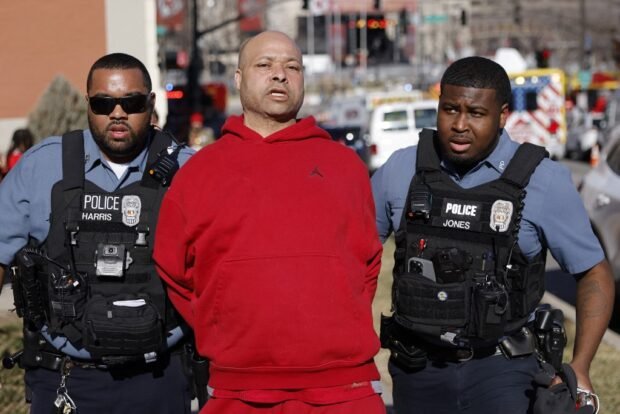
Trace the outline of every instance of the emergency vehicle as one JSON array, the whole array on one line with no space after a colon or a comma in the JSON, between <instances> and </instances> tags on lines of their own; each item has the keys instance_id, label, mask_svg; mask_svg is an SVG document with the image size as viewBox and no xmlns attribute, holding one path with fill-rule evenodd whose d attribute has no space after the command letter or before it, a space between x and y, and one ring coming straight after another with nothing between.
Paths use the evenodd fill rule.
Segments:
<instances>
[{"instance_id":1,"label":"emergency vehicle","mask_svg":"<svg viewBox=\"0 0 620 414\"><path fill-rule=\"evenodd\" d=\"M438 101L430 99L423 99L417 101L388 103L379 105L372 111L370 122L369 144L370 152L369 167L371 171L378 170L396 150L417 144L420 132L423 128L436 129Z\"/></svg>"},{"instance_id":2,"label":"emergency vehicle","mask_svg":"<svg viewBox=\"0 0 620 414\"><path fill-rule=\"evenodd\" d=\"M512 88L512 101L510 107L510 112L505 127L512 139L518 142L528 142L546 147L551 157L555 159L564 158L566 151L567 125L565 108L566 90L565 75L562 70L553 68L527 70L522 72L509 74Z\"/></svg>"}]
</instances>

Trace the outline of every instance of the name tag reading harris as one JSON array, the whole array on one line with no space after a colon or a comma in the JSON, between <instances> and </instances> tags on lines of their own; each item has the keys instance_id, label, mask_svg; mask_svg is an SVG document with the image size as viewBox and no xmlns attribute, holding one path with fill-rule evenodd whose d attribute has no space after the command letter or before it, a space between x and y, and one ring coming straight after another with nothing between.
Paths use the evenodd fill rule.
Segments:
<instances>
[{"instance_id":1,"label":"name tag reading harris","mask_svg":"<svg viewBox=\"0 0 620 414\"><path fill-rule=\"evenodd\" d=\"M454 199L445 199L443 202L442 211L439 225L442 227L455 228L466 230L474 230L474 222L480 222L482 211L482 204L474 202Z\"/></svg>"},{"instance_id":2,"label":"name tag reading harris","mask_svg":"<svg viewBox=\"0 0 620 414\"><path fill-rule=\"evenodd\" d=\"M82 206L81 219L84 221L122 221L122 223L130 227L135 226L140 222L141 204L141 199L135 195L117 195L94 193L86 193L82 195Z\"/></svg>"}]
</instances>

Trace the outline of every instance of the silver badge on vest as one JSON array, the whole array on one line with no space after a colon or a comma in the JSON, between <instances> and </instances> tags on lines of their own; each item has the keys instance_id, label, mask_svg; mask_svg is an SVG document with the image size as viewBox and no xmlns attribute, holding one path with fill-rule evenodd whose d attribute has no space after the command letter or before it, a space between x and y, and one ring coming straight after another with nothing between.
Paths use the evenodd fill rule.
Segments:
<instances>
[{"instance_id":1,"label":"silver badge on vest","mask_svg":"<svg viewBox=\"0 0 620 414\"><path fill-rule=\"evenodd\" d=\"M126 225L130 227L136 226L139 223L141 210L141 201L139 197L134 195L123 196L122 203L122 222Z\"/></svg>"},{"instance_id":2,"label":"silver badge on vest","mask_svg":"<svg viewBox=\"0 0 620 414\"><path fill-rule=\"evenodd\" d=\"M491 209L490 220L489 224L492 230L499 232L505 232L508 230L511 220L513 212L513 206L512 202L504 200L496 200L493 204Z\"/></svg>"}]
</instances>

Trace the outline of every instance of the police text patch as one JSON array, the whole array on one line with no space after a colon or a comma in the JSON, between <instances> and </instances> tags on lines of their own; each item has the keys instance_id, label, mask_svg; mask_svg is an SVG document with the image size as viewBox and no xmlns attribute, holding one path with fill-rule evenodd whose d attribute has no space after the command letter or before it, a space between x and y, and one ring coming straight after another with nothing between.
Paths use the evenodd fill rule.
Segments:
<instances>
[{"instance_id":1,"label":"police text patch","mask_svg":"<svg viewBox=\"0 0 620 414\"><path fill-rule=\"evenodd\" d=\"M141 201L139 197L135 195L117 195L101 193L84 193L82 196L82 201L81 220L86 221L104 221L109 222L118 221L130 227L137 225L140 219L141 205Z\"/></svg>"},{"instance_id":2,"label":"police text patch","mask_svg":"<svg viewBox=\"0 0 620 414\"><path fill-rule=\"evenodd\" d=\"M468 201L452 199L445 199L443 202L442 213L442 217L451 218L472 220L475 221L479 221L481 217L482 205L479 203Z\"/></svg>"},{"instance_id":3,"label":"police text patch","mask_svg":"<svg viewBox=\"0 0 620 414\"><path fill-rule=\"evenodd\" d=\"M482 204L467 200L451 199L444 199L441 214L441 227L456 228L466 230L473 230L472 222L479 222L481 218L482 208Z\"/></svg>"}]
</instances>

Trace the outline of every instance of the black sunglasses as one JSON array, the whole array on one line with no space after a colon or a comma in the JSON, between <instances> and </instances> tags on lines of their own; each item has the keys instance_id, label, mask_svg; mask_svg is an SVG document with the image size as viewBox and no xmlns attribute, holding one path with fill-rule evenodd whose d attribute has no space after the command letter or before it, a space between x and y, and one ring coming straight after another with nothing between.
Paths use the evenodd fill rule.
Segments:
<instances>
[{"instance_id":1,"label":"black sunglasses","mask_svg":"<svg viewBox=\"0 0 620 414\"><path fill-rule=\"evenodd\" d=\"M120 105L124 112L128 114L142 113L146 111L147 102L151 95L150 93L148 94L143 94L127 96L118 98L110 97L104 97L98 96L88 97L88 101L92 112L98 115L109 115L114 109L116 105Z\"/></svg>"}]
</instances>

